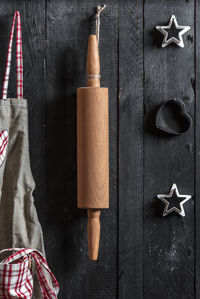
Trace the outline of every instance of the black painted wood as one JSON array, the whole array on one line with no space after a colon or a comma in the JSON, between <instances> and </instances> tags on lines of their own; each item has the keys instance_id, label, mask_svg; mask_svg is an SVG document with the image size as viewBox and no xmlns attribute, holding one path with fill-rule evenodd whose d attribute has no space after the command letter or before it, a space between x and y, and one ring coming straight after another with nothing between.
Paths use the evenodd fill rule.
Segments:
<instances>
[{"instance_id":1,"label":"black painted wood","mask_svg":"<svg viewBox=\"0 0 200 299\"><path fill-rule=\"evenodd\" d=\"M86 211L77 209L76 204L76 88L86 84L86 55L89 26L88 20L99 2L95 0L40 0L2 0L0 4L0 93L1 91L6 59L6 53L13 14L16 8L21 12L23 33L24 73L24 93L29 102L29 121L31 166L37 187L34 193L35 201L41 223L43 228L48 262L60 284L60 299L94 298L109 299L161 299L200 299L200 250L199 217L200 209L199 200L200 186L198 182L200 174L200 121L199 117L200 79L200 0L185 1L127 0L109 0L101 18L100 47L102 86L109 86L110 132L110 209L102 212L101 218L102 226L99 259L96 263L88 260L86 227L87 223ZM175 137L165 136L155 130L155 113L162 102L173 97L181 97L194 121L193 127L184 135ZM193 199L185 204L186 218L181 218L174 215L162 217L162 203L156 198L156 194L169 191L173 182L177 184L180 193L193 195ZM181 49L171 46L161 49L162 35L154 29L156 25L166 24L173 13L177 16L178 23L191 26L191 30L184 36L185 48ZM15 58L13 58L9 95L14 97L16 93Z\"/></svg>"},{"instance_id":2,"label":"black painted wood","mask_svg":"<svg viewBox=\"0 0 200 299\"><path fill-rule=\"evenodd\" d=\"M119 298L143 298L143 7L140 1L127 1L125 6L121 1L119 19L119 277Z\"/></svg>"},{"instance_id":3,"label":"black painted wood","mask_svg":"<svg viewBox=\"0 0 200 299\"><path fill-rule=\"evenodd\" d=\"M158 6L155 1L145 1L144 12L144 70L145 74L144 87L145 94L144 98L146 109L144 135L144 298L168 298L172 299L187 298L194 298L194 216L194 198L185 205L186 217L182 218L174 215L162 216L162 209L163 205L156 197L157 193L168 193L173 183L177 183L180 193L194 195L194 127L185 135L174 137L164 136L155 130L155 114L159 105L170 98L179 97L183 100L187 108L188 113L194 118L194 88L193 83L195 78L194 65L194 2L186 1L180 5L180 1L174 1L167 6L165 1L160 1ZM154 30L155 25L166 24L172 14L176 15L179 24L191 26L191 30L184 36L185 48L181 49L171 46L161 49L160 44L162 36Z\"/></svg>"},{"instance_id":4,"label":"black painted wood","mask_svg":"<svg viewBox=\"0 0 200 299\"><path fill-rule=\"evenodd\" d=\"M195 87L196 94L195 101L196 99L195 106L195 142L196 140L195 147L195 159L196 157L195 178L195 237L196 235L195 242L195 284L196 298L200 298L200 233L199 229L200 225L200 216L199 218L200 210L200 186L199 182L200 172L200 133L199 135L200 127L200 116L199 118L200 110L200 1L196 1L195 11L196 15L195 22L196 20L195 33L195 44L196 48L195 65L196 76Z\"/></svg>"},{"instance_id":5,"label":"black painted wood","mask_svg":"<svg viewBox=\"0 0 200 299\"><path fill-rule=\"evenodd\" d=\"M101 212L101 236L99 260L95 263L88 260L87 243L87 219L86 210L78 210L76 200L76 88L82 86L86 86L86 57L89 28L88 18L94 13L94 9L97 5L96 1L61 1L48 1L46 11L47 17L47 112L46 163L47 167L46 178L47 196L48 204L46 210L46 223L45 230L47 249L47 255L61 285L60 298L116 298L117 286L117 166L117 85L118 81L117 34L117 5L115 1L111 1L106 10L102 13L100 38L101 84L109 87L110 135L110 209Z\"/></svg>"}]
</instances>

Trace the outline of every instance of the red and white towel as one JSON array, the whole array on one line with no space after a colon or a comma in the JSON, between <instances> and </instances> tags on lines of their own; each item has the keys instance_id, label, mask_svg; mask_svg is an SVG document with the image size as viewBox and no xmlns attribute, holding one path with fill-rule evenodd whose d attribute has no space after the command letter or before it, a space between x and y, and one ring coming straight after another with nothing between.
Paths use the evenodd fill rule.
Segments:
<instances>
[{"instance_id":1,"label":"red and white towel","mask_svg":"<svg viewBox=\"0 0 200 299\"><path fill-rule=\"evenodd\" d=\"M21 248L23 249L15 248L0 250L0 254L4 253L8 251L15 251L12 255L0 262L0 298L8 299L21 298L31 299L33 292L33 279L31 267L31 260L34 260L36 264L37 275L41 288L43 298L48 299L57 299L57 295L59 291L59 286L57 281L55 277L49 268L48 264L43 256L38 250L33 249L29 249ZM52 283L52 288L49 284L46 278L46 271L49 275Z\"/></svg>"}]
</instances>

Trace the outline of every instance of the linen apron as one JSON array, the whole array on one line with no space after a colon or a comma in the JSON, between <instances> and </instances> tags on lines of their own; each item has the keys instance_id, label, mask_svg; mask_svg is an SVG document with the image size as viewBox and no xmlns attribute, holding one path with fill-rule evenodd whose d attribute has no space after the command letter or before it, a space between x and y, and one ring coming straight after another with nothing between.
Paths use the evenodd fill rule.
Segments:
<instances>
[{"instance_id":1,"label":"linen apron","mask_svg":"<svg viewBox=\"0 0 200 299\"><path fill-rule=\"evenodd\" d=\"M28 118L27 100L23 99L23 70L22 47L20 13L15 11L10 37L7 56L6 68L3 86L3 95L0 101L0 250L7 248L34 248L45 254L44 247L42 230L37 215L32 194L35 187L35 183L31 171L29 155ZM12 51L12 46L16 17L17 19L16 45L17 91L17 98L7 98L7 93L9 80ZM36 277L34 281L34 294L32 298L38 299L42 298L39 284Z\"/></svg>"}]
</instances>

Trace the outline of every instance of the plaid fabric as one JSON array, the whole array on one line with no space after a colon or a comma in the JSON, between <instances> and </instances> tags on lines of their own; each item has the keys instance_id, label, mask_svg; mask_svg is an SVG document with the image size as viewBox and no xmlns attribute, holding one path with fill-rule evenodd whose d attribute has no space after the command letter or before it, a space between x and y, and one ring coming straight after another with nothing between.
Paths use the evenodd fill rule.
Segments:
<instances>
[{"instance_id":1,"label":"plaid fabric","mask_svg":"<svg viewBox=\"0 0 200 299\"><path fill-rule=\"evenodd\" d=\"M29 299L32 297L33 289L33 279L31 270L31 266L30 260L34 259L36 263L37 275L41 288L43 298L48 299L57 299L57 295L59 291L59 286L57 281L55 277L49 268L48 264L43 256L38 250L33 249L29 249L21 248L23 249L13 248L1 250L0 253L1 254L8 251L16 251L14 253L0 263L0 298L8 299L19 298L25 298ZM50 287L44 274L44 270L48 272L50 276L53 288Z\"/></svg>"},{"instance_id":2,"label":"plaid fabric","mask_svg":"<svg viewBox=\"0 0 200 299\"><path fill-rule=\"evenodd\" d=\"M10 36L8 49L7 56L6 68L5 73L3 87L2 95L2 99L7 99L8 86L9 80L11 63L12 53L12 46L14 33L16 16L17 18L17 22L16 43L16 53L17 83L17 98L22 100L23 96L23 68L22 47L21 25L20 13L17 10L14 15Z\"/></svg>"},{"instance_id":3,"label":"plaid fabric","mask_svg":"<svg viewBox=\"0 0 200 299\"><path fill-rule=\"evenodd\" d=\"M6 130L2 130L0 133L0 165L1 167L5 159L7 150L8 140L8 131Z\"/></svg>"}]
</instances>

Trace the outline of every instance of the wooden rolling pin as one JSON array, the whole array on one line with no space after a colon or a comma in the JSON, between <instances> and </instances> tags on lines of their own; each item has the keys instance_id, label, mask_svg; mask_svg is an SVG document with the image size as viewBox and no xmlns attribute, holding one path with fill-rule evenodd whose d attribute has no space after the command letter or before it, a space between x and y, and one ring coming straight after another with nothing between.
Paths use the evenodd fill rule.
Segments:
<instances>
[{"instance_id":1,"label":"wooden rolling pin","mask_svg":"<svg viewBox=\"0 0 200 299\"><path fill-rule=\"evenodd\" d=\"M78 208L87 209L88 213L88 224L87 228L88 236L88 240L89 258L92 260L97 260L99 247L100 233L100 217L101 209L109 207L109 132L108 109L108 88L104 88L100 87L100 65L99 58L98 43L96 35L94 34L89 36L88 44L87 63L87 87L82 87L77 89L77 168L78 182L77 186L78 198Z\"/></svg>"}]
</instances>

